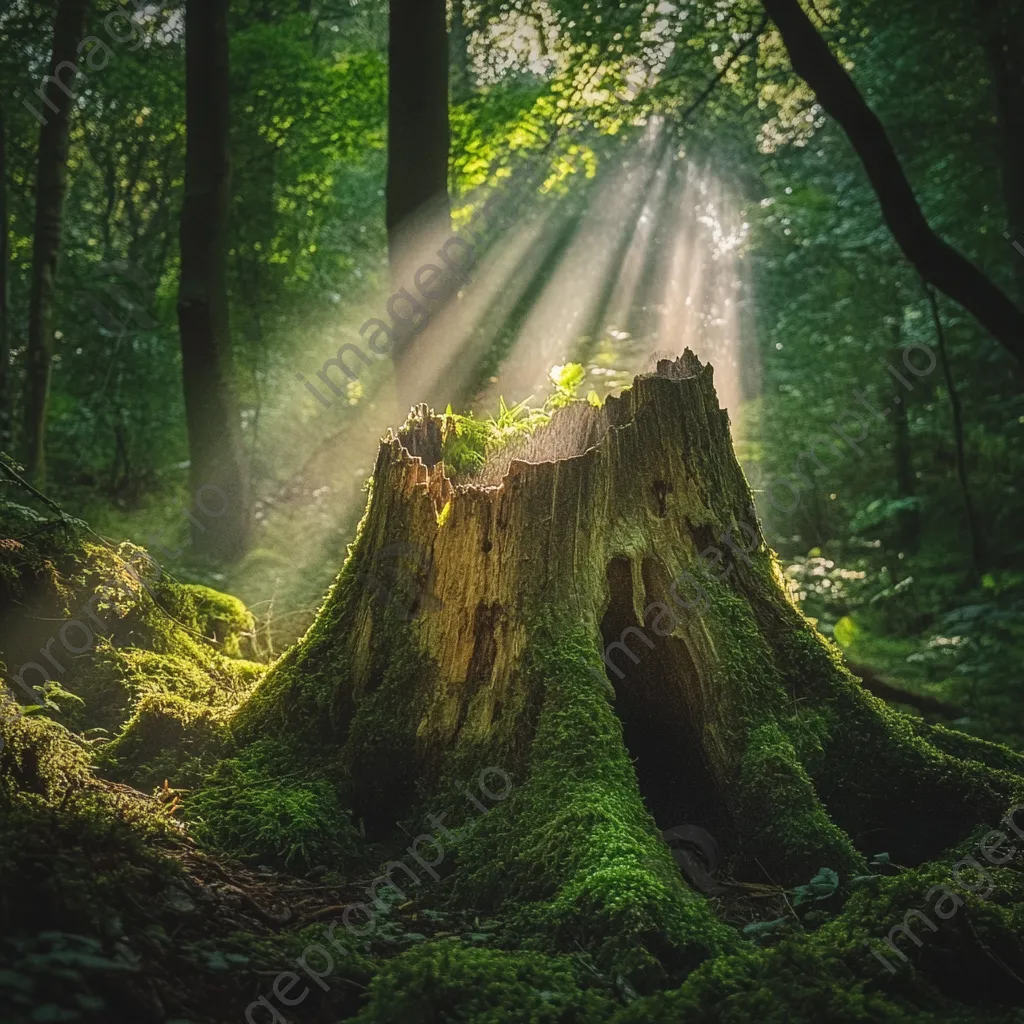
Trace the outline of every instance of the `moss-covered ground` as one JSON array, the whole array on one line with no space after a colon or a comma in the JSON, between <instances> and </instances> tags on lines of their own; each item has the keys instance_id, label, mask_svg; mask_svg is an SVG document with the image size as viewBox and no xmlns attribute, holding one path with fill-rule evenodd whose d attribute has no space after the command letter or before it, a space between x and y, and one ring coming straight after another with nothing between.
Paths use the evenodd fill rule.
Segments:
<instances>
[{"instance_id":1,"label":"moss-covered ground","mask_svg":"<svg viewBox=\"0 0 1024 1024\"><path fill-rule=\"evenodd\" d=\"M743 805L763 811L748 827L781 860L795 852L803 885L736 878L727 858L712 896L689 887L646 806L613 703L586 667L595 645L584 629L538 625L524 660L527 734L457 746L427 781L413 777L410 759L420 713L400 700L411 679L431 679L430 654L411 649L399 623L381 615L383 658L373 692L355 709L337 704L347 666L329 658L331 629L343 618L360 566L355 552L307 637L272 668L244 660L252 619L233 598L124 569L136 548L115 551L58 527L31 539L23 522L9 520L0 555L5 621L21 613L27 632L3 638L7 677L95 592L103 599L93 608L109 628L31 708L13 691L0 726L0 990L4 1021L227 1021L246 1019L373 1024L541 1022L1014 1021L1024 1005L1024 884L1016 854L998 866L981 856L997 803L1020 789L1020 759L1012 751L908 718L852 687L814 704L819 678L836 672L835 653L819 641L748 638L735 685L751 685L750 664L778 664L786 642L812 643L801 679L781 680L766 668L763 687L791 686L799 698L787 714L751 722L740 778ZM887 804L877 778L843 781L842 760L881 720L892 743L879 751L874 770L891 783ZM933 816L918 845L887 845L899 807ZM356 905L361 910L359 936L344 926ZM279 994L306 994L291 1006Z\"/></svg>"}]
</instances>

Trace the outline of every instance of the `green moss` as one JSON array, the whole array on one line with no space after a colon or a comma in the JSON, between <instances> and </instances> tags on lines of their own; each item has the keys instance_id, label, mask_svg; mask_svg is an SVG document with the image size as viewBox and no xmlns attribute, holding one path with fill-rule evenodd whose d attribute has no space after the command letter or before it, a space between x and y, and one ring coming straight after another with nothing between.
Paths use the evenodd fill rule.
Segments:
<instances>
[{"instance_id":1,"label":"green moss","mask_svg":"<svg viewBox=\"0 0 1024 1024\"><path fill-rule=\"evenodd\" d=\"M255 628L255 622L253 616L239 599L204 586L194 585L171 585L166 588L171 599L168 603L168 609L177 619L213 642L217 649L229 657L241 658L243 643L251 650L249 641Z\"/></svg>"},{"instance_id":2,"label":"green moss","mask_svg":"<svg viewBox=\"0 0 1024 1024\"><path fill-rule=\"evenodd\" d=\"M348 664L337 653L339 646L338 629L359 593L358 578L363 564L356 535L343 568L328 591L321 609L304 636L272 665L261 683L239 709L232 724L241 742L255 740L268 728L301 731L308 737L329 740L338 722L351 714L352 707L339 705L338 695L347 691Z\"/></svg>"},{"instance_id":3,"label":"green moss","mask_svg":"<svg viewBox=\"0 0 1024 1024\"><path fill-rule=\"evenodd\" d=\"M1011 973L1020 969L1022 879L1014 871L996 871L996 888L986 901L951 883L950 866L940 864L862 882L840 915L815 931L799 931L766 950L750 947L702 964L679 988L637 1001L615 1018L615 1024L674 1024L678 1021L726 1021L740 1024L897 1021L948 1022L1010 1021L1015 1018L998 1004L1012 1005L1018 1000ZM957 914L945 921L930 909L943 897L933 887L950 885L966 901ZM892 935L909 960L906 964L884 943L890 929L908 920L921 945L897 931ZM937 928L933 931L919 918L905 916L916 909L931 916ZM872 948L892 962L893 970L871 953ZM976 1011L962 1004L980 1004Z\"/></svg>"},{"instance_id":4,"label":"green moss","mask_svg":"<svg viewBox=\"0 0 1024 1024\"><path fill-rule=\"evenodd\" d=\"M995 820L1024 787L1020 776L986 767L977 760L960 760L945 753L922 736L918 720L894 710L866 692L850 677L839 680L833 690L831 705L838 724L820 757L807 763L823 802L836 822L851 836L869 836L870 853L884 848L900 863L916 865L937 855L945 848L963 839L980 821Z\"/></svg>"},{"instance_id":5,"label":"green moss","mask_svg":"<svg viewBox=\"0 0 1024 1024\"><path fill-rule=\"evenodd\" d=\"M123 732L100 751L98 763L107 776L121 780L129 780L138 788L149 789L167 780L176 787L195 785L212 766L215 759L227 749L230 737L226 712L168 693L154 693L143 697Z\"/></svg>"},{"instance_id":6,"label":"green moss","mask_svg":"<svg viewBox=\"0 0 1024 1024\"><path fill-rule=\"evenodd\" d=\"M813 935L816 946L842 960L878 988L919 1001L924 991L938 990L947 997L971 1004L983 1004L990 1000L1011 1005L1019 1000L1019 988L1012 977L1024 970L1023 908L1024 882L1018 871L986 865L976 849L968 844L958 851L950 851L943 860L860 885L840 915ZM962 855L974 856L983 866L981 874L971 869L952 871ZM889 967L870 952L875 950L889 962ZM916 940L901 930L907 923ZM890 937L898 952L885 942Z\"/></svg>"},{"instance_id":7,"label":"green moss","mask_svg":"<svg viewBox=\"0 0 1024 1024\"><path fill-rule=\"evenodd\" d=\"M751 950L703 964L679 989L637 1001L614 1018L614 1024L676 1024L680 1021L739 1024L874 1024L879 1021L924 1024L947 1024L1000 1018L960 1011L929 991L921 991L916 1001L880 992L848 968L841 959L800 938L766 951Z\"/></svg>"},{"instance_id":8,"label":"green moss","mask_svg":"<svg viewBox=\"0 0 1024 1024\"><path fill-rule=\"evenodd\" d=\"M609 1020L616 1004L600 992L580 986L580 967L567 957L554 957L528 952L515 953L469 948L454 941L429 942L384 964L370 985L368 1005L353 1019L358 1024L433 1024L438 1021L463 1022L470 1024L567 1024L597 1024Z\"/></svg>"},{"instance_id":9,"label":"green moss","mask_svg":"<svg viewBox=\"0 0 1024 1024\"><path fill-rule=\"evenodd\" d=\"M956 758L975 761L991 768L1024 776L1024 756L1004 745L981 739L941 725L926 725L922 722L919 726L919 734L937 749Z\"/></svg>"},{"instance_id":10,"label":"green moss","mask_svg":"<svg viewBox=\"0 0 1024 1024\"><path fill-rule=\"evenodd\" d=\"M0 803L11 804L21 793L35 794L49 802L60 802L70 793L85 786L91 779L88 753L63 726L38 715L26 716L8 713L0 717L0 738L3 742L0 751Z\"/></svg>"},{"instance_id":11,"label":"green moss","mask_svg":"<svg viewBox=\"0 0 1024 1024\"><path fill-rule=\"evenodd\" d=\"M182 585L161 577L142 549L126 542L115 551L70 531L57 530L41 535L37 529L33 543L6 542L0 549L0 559L14 574L13 590L21 603L8 614L0 640L13 664L24 658L40 658L31 648L45 644L53 648L54 621L76 617L80 627L72 635L80 644L86 635L86 649L72 658L58 642L54 650L61 669L56 681L79 700L60 704L62 722L76 731L103 730L116 741L105 750L100 762L119 779L148 787L163 773L173 775L204 751L208 752L226 714L246 697L266 670L263 666L237 659L244 635L252 629L252 617L238 600L205 587Z\"/></svg>"},{"instance_id":12,"label":"green moss","mask_svg":"<svg viewBox=\"0 0 1024 1024\"><path fill-rule=\"evenodd\" d=\"M539 624L525 686L543 693L537 728L521 777L510 771L515 783L511 797L482 817L459 849L460 868L456 890L460 899L482 909L499 909L522 944L552 950L588 949L601 969L629 977L636 986L652 987L735 944L735 934L716 920L706 901L687 890L641 798L631 762L623 744L621 726L602 689L585 666L594 644L578 627L567 625L557 641Z\"/></svg>"},{"instance_id":13,"label":"green moss","mask_svg":"<svg viewBox=\"0 0 1024 1024\"><path fill-rule=\"evenodd\" d=\"M425 708L424 694L430 691L429 679L434 671L433 662L418 649L408 625L397 621L389 609L383 609L375 624L373 657L376 664L371 664L370 677L381 680L371 692L362 697L352 716L344 752L344 765L351 780L354 811L375 826L386 826L409 811L418 798L417 730Z\"/></svg>"},{"instance_id":14,"label":"green moss","mask_svg":"<svg viewBox=\"0 0 1024 1024\"><path fill-rule=\"evenodd\" d=\"M862 873L866 868L865 860L855 850L847 835L829 819L793 746L780 727L772 723L766 723L753 730L740 767L742 805L747 811L741 825L752 833L753 840L780 881L791 883L810 876L821 866L828 866L842 873Z\"/></svg>"},{"instance_id":15,"label":"green moss","mask_svg":"<svg viewBox=\"0 0 1024 1024\"><path fill-rule=\"evenodd\" d=\"M185 801L185 812L201 842L234 856L244 857L299 870L322 864L337 867L352 856L358 840L349 815L338 800L337 782L326 775L322 766L278 736L253 743L234 756L221 761L206 779L202 788Z\"/></svg>"},{"instance_id":16,"label":"green moss","mask_svg":"<svg viewBox=\"0 0 1024 1024\"><path fill-rule=\"evenodd\" d=\"M38 715L0 718L0 868L0 934L14 934L30 922L33 929L97 929L99 918L124 904L123 886L135 870L164 874L163 859L151 844L171 838L179 830L155 802L125 790L111 788L92 777L87 749L61 725Z\"/></svg>"}]
</instances>

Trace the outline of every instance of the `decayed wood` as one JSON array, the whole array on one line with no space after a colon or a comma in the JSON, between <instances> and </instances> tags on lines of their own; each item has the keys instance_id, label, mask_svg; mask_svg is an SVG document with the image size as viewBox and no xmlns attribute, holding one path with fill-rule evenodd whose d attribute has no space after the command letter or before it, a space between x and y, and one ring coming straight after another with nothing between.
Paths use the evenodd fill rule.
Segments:
<instances>
[{"instance_id":1,"label":"decayed wood","mask_svg":"<svg viewBox=\"0 0 1024 1024\"><path fill-rule=\"evenodd\" d=\"M662 829L693 823L714 834L738 876L756 882L767 869L784 884L808 878L823 864L857 875L867 869L858 837L867 836L901 863L917 863L965 836L977 823L1003 814L1010 790L1006 774L949 771L950 757L965 757L1003 770L1007 756L963 737L911 723L865 692L787 596L772 553L765 544L714 388L712 369L687 352L597 408L580 403L557 413L549 426L472 477L451 480L441 462L445 423L422 407L379 447L370 501L346 567L308 635L274 667L237 723L242 739L285 727L339 745L347 800L372 831L388 829L460 763L501 764L529 782L542 719L554 713L569 736L612 705L647 808ZM678 592L682 579L694 582L693 592ZM894 799L892 779L901 779L900 799Z\"/></svg>"},{"instance_id":2,"label":"decayed wood","mask_svg":"<svg viewBox=\"0 0 1024 1024\"><path fill-rule=\"evenodd\" d=\"M724 546L720 571L734 578L733 586L763 597L763 614L781 629L792 607L774 602L763 583L772 566L752 509L751 494L732 450L726 413L719 408L711 370L688 353L678 361L659 363L658 373L639 377L632 388L598 408L580 404L559 414L522 449L496 463L503 471L497 483L451 482L440 461L442 421L421 407L408 426L383 442L374 474L374 494L360 543L371 551L408 543L418 555L412 570L419 581L431 581L431 608L416 616L417 641L434 656L439 681L418 731L423 749L441 749L461 740L483 741L524 724L501 713L516 701L520 664L539 609L554 607L591 630L598 659L604 646L600 627L612 600L609 566L628 565L626 582L635 623L644 625L644 610L655 601L677 609L668 588L684 572L696 573L700 553L723 537L753 536L741 558ZM658 710L699 742L715 776L725 782L735 769L735 754L725 741L736 706L723 697L712 672L714 640L699 612L679 614L662 673L664 692L645 695ZM359 617L362 636L354 645L354 703L370 688L376 617L370 601ZM494 479L494 462L482 479Z\"/></svg>"}]
</instances>

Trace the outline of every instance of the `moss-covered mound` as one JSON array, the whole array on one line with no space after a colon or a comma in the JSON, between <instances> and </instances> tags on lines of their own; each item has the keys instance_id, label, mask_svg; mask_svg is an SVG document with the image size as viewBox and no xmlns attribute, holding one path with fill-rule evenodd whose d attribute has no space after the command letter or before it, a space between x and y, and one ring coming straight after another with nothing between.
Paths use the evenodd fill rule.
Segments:
<instances>
[{"instance_id":1,"label":"moss-covered mound","mask_svg":"<svg viewBox=\"0 0 1024 1024\"><path fill-rule=\"evenodd\" d=\"M25 707L38 705L73 730L110 744L94 751L109 776L149 789L170 776L178 785L193 785L227 748L229 714L260 680L266 667L240 658L254 629L252 616L238 600L205 587L177 583L164 575L143 549L127 543L114 548L100 543L74 521L42 520L23 507L0 505L0 533L11 534L0 542L0 651L8 683L8 701Z\"/></svg>"}]
</instances>

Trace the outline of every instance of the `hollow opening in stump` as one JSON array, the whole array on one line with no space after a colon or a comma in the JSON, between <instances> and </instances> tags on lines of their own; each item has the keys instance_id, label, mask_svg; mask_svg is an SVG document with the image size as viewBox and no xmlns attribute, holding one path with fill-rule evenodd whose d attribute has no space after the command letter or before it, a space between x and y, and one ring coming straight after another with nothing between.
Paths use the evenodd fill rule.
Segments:
<instances>
[{"instance_id":1,"label":"hollow opening in stump","mask_svg":"<svg viewBox=\"0 0 1024 1024\"><path fill-rule=\"evenodd\" d=\"M634 606L632 575L628 558L614 558L606 568L611 600L600 625L607 655L606 672L616 696L615 708L623 728L624 741L634 765L642 796L658 827L663 831L684 824L699 825L720 839L729 826L721 794L701 750L697 671L686 644L678 638L658 635L648 626L638 621ZM650 592L648 576L655 575L645 566L644 608L662 597ZM624 642L638 659L636 664L623 648L612 646Z\"/></svg>"}]
</instances>

